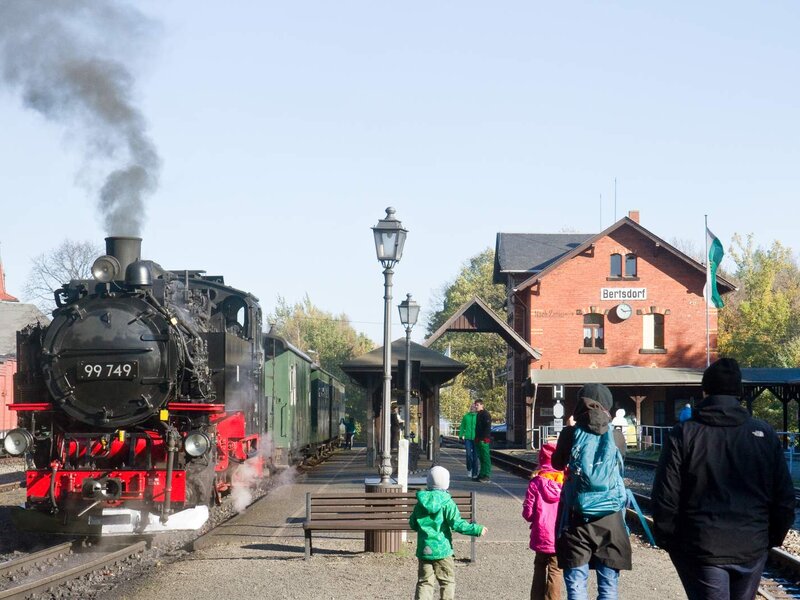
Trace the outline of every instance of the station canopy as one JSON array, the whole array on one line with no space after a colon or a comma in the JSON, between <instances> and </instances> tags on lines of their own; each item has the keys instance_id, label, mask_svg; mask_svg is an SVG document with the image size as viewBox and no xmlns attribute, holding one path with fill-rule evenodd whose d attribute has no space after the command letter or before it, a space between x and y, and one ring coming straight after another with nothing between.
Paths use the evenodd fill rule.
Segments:
<instances>
[{"instance_id":1,"label":"station canopy","mask_svg":"<svg viewBox=\"0 0 800 600\"><path fill-rule=\"evenodd\" d=\"M625 366L618 367L570 369L533 369L530 373L531 383L541 385L559 385L578 386L588 383L600 383L610 386L633 386L637 385L658 386L668 386L701 385L704 369L682 368L660 368ZM743 387L800 386L800 369L793 368L742 368Z\"/></svg>"},{"instance_id":2,"label":"station canopy","mask_svg":"<svg viewBox=\"0 0 800 600\"><path fill-rule=\"evenodd\" d=\"M441 385L449 381L466 369L466 365L417 343L410 342L410 358L412 363L419 362L419 370L422 383L431 388ZM379 347L361 356L344 362L339 366L343 371L358 383L368 389L374 385L377 380L382 380L383 374L383 347ZM405 361L406 355L406 338L399 338L391 343L391 358L393 377L397 377L399 361Z\"/></svg>"}]
</instances>

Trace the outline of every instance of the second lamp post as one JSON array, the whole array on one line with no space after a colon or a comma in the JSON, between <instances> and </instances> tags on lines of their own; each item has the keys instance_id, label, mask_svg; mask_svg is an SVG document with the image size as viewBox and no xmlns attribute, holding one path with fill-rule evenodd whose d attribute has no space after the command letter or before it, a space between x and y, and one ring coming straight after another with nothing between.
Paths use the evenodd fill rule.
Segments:
<instances>
[{"instance_id":1,"label":"second lamp post","mask_svg":"<svg viewBox=\"0 0 800 600\"><path fill-rule=\"evenodd\" d=\"M403 228L401 222L394 217L395 209L389 206L386 210L386 218L379 220L378 224L373 228L377 257L384 269L384 333L383 356L383 399L381 412L382 420L382 428L381 445L382 449L381 460L379 469L381 485L389 485L391 481L392 467L391 463L390 430L391 372L391 312L393 267L401 258L406 237L408 231Z\"/></svg>"},{"instance_id":2,"label":"second lamp post","mask_svg":"<svg viewBox=\"0 0 800 600\"><path fill-rule=\"evenodd\" d=\"M406 332L405 385L405 397L404 418L407 438L410 431L410 414L411 392L412 367L411 360L411 342L410 337L412 328L416 324L420 310L419 304L414 301L409 292L406 299L399 304L398 308L401 322L405 327Z\"/></svg>"}]
</instances>

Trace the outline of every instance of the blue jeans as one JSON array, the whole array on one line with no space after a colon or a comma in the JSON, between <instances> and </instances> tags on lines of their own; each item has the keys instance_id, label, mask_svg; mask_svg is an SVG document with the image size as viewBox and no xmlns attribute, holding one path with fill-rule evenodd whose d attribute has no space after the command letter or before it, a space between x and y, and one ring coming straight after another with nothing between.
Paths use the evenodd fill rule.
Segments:
<instances>
[{"instance_id":1,"label":"blue jeans","mask_svg":"<svg viewBox=\"0 0 800 600\"><path fill-rule=\"evenodd\" d=\"M471 472L471 476L474 478L478 476L480 465L477 454L477 451L474 440L465 439L464 443L466 454L466 467L467 471Z\"/></svg>"},{"instance_id":2,"label":"blue jeans","mask_svg":"<svg viewBox=\"0 0 800 600\"><path fill-rule=\"evenodd\" d=\"M675 554L669 555L677 571L689 600L749 600L755 597L767 556L766 551L762 557L743 564L711 565L700 564L690 558Z\"/></svg>"},{"instance_id":3,"label":"blue jeans","mask_svg":"<svg viewBox=\"0 0 800 600\"><path fill-rule=\"evenodd\" d=\"M588 588L589 564L578 567L564 569L564 580L567 588L568 600L588 600ZM608 567L598 562L592 566L596 571L597 577L598 593L597 600L617 600L618 596L618 583L619 571Z\"/></svg>"}]
</instances>

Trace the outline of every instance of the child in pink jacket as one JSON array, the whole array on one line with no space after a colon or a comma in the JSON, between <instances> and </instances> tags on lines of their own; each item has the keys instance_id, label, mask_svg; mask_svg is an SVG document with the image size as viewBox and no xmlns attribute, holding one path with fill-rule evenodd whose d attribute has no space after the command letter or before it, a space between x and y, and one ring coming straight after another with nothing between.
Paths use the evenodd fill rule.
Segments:
<instances>
[{"instance_id":1,"label":"child in pink jacket","mask_svg":"<svg viewBox=\"0 0 800 600\"><path fill-rule=\"evenodd\" d=\"M529 484L522 512L523 518L530 523L530 548L535 551L534 572L531 590L531 600L560 600L563 583L563 577L557 561L555 544L558 509L564 477L563 471L557 471L552 467L551 458L556 446L552 443L546 443L541 449L538 456L539 469L535 473Z\"/></svg>"}]
</instances>

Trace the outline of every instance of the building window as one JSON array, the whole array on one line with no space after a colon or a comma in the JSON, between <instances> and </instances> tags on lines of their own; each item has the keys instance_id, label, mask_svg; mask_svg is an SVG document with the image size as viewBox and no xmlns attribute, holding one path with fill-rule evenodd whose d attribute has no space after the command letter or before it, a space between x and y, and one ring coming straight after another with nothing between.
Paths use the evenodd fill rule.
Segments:
<instances>
[{"instance_id":1,"label":"building window","mask_svg":"<svg viewBox=\"0 0 800 600\"><path fill-rule=\"evenodd\" d=\"M622 256L619 254L612 254L610 257L610 277L622 277Z\"/></svg>"},{"instance_id":2,"label":"building window","mask_svg":"<svg viewBox=\"0 0 800 600\"><path fill-rule=\"evenodd\" d=\"M627 254L625 258L625 277L637 277L637 258L635 254Z\"/></svg>"},{"instance_id":3,"label":"building window","mask_svg":"<svg viewBox=\"0 0 800 600\"><path fill-rule=\"evenodd\" d=\"M583 321L584 338L583 347L588 348L604 349L604 319L603 315L595 313L585 314Z\"/></svg>"},{"instance_id":4,"label":"building window","mask_svg":"<svg viewBox=\"0 0 800 600\"><path fill-rule=\"evenodd\" d=\"M664 314L652 313L643 316L643 341L642 350L665 350L664 333Z\"/></svg>"}]
</instances>

